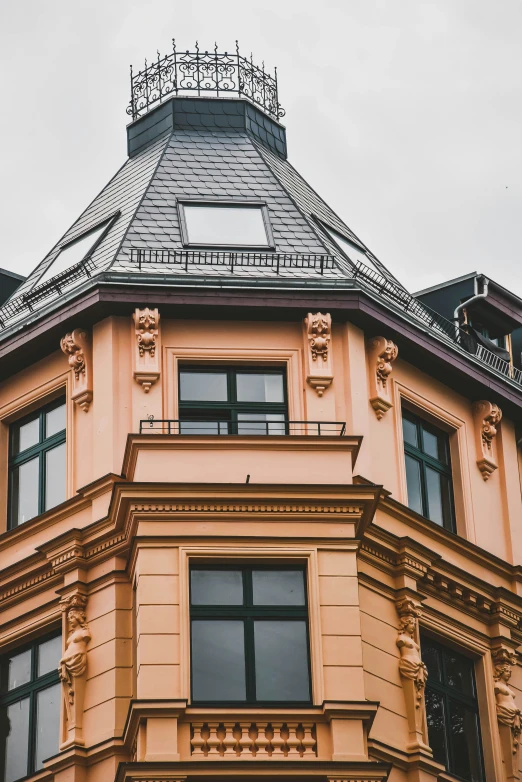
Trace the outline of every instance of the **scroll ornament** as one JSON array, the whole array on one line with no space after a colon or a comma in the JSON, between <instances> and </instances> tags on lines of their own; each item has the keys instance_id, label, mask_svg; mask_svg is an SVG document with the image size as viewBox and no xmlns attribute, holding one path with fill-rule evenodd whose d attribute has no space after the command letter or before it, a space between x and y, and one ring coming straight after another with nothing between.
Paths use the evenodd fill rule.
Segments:
<instances>
[{"instance_id":1,"label":"scroll ornament","mask_svg":"<svg viewBox=\"0 0 522 782\"><path fill-rule=\"evenodd\" d=\"M399 627L396 643L400 653L398 666L402 681L405 698L410 741L407 747L410 751L416 752L420 751L431 757L432 753L427 743L427 727L424 694L428 674L426 665L422 662L418 640L418 619L421 613L420 603L408 597L397 602L396 606L399 617Z\"/></svg>"},{"instance_id":2,"label":"scroll ornament","mask_svg":"<svg viewBox=\"0 0 522 782\"><path fill-rule=\"evenodd\" d=\"M392 364L398 356L398 347L394 342L384 337L380 336L370 340L368 344L369 353L370 389L370 403L376 413L378 420L381 420L385 413L392 407L392 403L389 391L389 385L388 381L393 369Z\"/></svg>"},{"instance_id":3,"label":"scroll ornament","mask_svg":"<svg viewBox=\"0 0 522 782\"><path fill-rule=\"evenodd\" d=\"M331 384L333 379L331 349L331 315L327 313L309 313L305 319L306 340L308 344L306 352L307 381L315 390L319 397L322 397L325 391Z\"/></svg>"},{"instance_id":4,"label":"scroll ornament","mask_svg":"<svg viewBox=\"0 0 522 782\"><path fill-rule=\"evenodd\" d=\"M69 365L73 372L73 380L72 399L77 404L87 413L93 397L93 390L91 372L91 344L89 332L78 328L67 334L61 339L60 344L61 350L67 357Z\"/></svg>"},{"instance_id":5,"label":"scroll ornament","mask_svg":"<svg viewBox=\"0 0 522 782\"><path fill-rule=\"evenodd\" d=\"M83 698L87 665L87 648L92 636L87 623L86 612L87 596L77 593L60 600L61 608L66 617L67 635L64 653L60 661L58 670L62 686L66 713L67 731L69 738L64 745L83 744L83 739L81 735L83 711Z\"/></svg>"},{"instance_id":6,"label":"scroll ornament","mask_svg":"<svg viewBox=\"0 0 522 782\"><path fill-rule=\"evenodd\" d=\"M497 468L497 463L495 453L495 440L502 417L502 411L497 405L486 400L477 401L473 406L473 412L475 420L475 429L478 457L477 464L482 474L484 481L487 481L491 475Z\"/></svg>"},{"instance_id":7,"label":"scroll ornament","mask_svg":"<svg viewBox=\"0 0 522 782\"><path fill-rule=\"evenodd\" d=\"M512 758L503 757L507 767L515 760L514 768L518 771L518 764L517 759L522 728L521 709L516 705L514 692L509 686L509 682L512 672L512 666L516 665L517 655L504 647L493 652L495 692L497 717L500 729L502 734L502 725L510 731L510 746Z\"/></svg>"},{"instance_id":8,"label":"scroll ornament","mask_svg":"<svg viewBox=\"0 0 522 782\"><path fill-rule=\"evenodd\" d=\"M133 316L136 341L136 348L134 352L134 378L142 387L145 393L149 393L151 387L160 377L160 355L161 349L159 324L160 316L157 308L144 307L143 309L136 309Z\"/></svg>"}]
</instances>

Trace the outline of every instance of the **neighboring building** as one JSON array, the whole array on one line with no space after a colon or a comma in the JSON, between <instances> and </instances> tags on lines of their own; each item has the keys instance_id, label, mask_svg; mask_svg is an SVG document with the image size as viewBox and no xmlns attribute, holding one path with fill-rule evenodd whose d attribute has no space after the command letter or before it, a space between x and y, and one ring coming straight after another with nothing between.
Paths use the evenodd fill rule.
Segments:
<instances>
[{"instance_id":1,"label":"neighboring building","mask_svg":"<svg viewBox=\"0 0 522 782\"><path fill-rule=\"evenodd\" d=\"M224 778L372 782L496 781L517 779L522 673L516 658L522 639L522 503L521 492L522 372L514 336L522 327L522 301L492 282L472 275L413 297L288 163L276 82L239 55L197 52L169 55L133 78L128 160L0 311L1 520L0 550L2 782L31 778L44 782L146 782Z\"/></svg>"},{"instance_id":2,"label":"neighboring building","mask_svg":"<svg viewBox=\"0 0 522 782\"><path fill-rule=\"evenodd\" d=\"M2 304L12 295L25 279L25 278L13 272L0 268L0 305Z\"/></svg>"}]
</instances>

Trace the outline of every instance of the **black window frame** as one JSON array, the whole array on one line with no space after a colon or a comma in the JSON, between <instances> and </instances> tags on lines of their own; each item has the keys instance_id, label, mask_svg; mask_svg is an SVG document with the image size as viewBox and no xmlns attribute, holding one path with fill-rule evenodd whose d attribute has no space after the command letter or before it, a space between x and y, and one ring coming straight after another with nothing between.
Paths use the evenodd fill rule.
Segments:
<instances>
[{"instance_id":1,"label":"black window frame","mask_svg":"<svg viewBox=\"0 0 522 782\"><path fill-rule=\"evenodd\" d=\"M200 707L283 708L305 708L313 705L310 642L309 609L306 566L281 563L268 565L255 563L247 564L243 562L235 564L192 564L189 569L190 652L190 675L191 705ZM245 700L198 701L193 698L192 619L228 619L230 618L242 619L245 624L245 675L246 695ZM254 619L278 619L285 618L289 621L305 621L306 629L308 685L308 699L297 701L264 701L255 699L255 674ZM304 606L282 606L278 605L262 606L253 604L252 575L253 570L278 571L294 570L303 573L304 591ZM216 570L241 571L243 576L243 605L192 605L191 573L195 570Z\"/></svg>"},{"instance_id":2,"label":"black window frame","mask_svg":"<svg viewBox=\"0 0 522 782\"><path fill-rule=\"evenodd\" d=\"M454 759L455 751L453 747L451 726L448 717L450 713L450 702L455 701L467 707L476 715L477 733L476 738L479 750L479 766L482 776L481 782L486 781L480 721L480 712L477 693L474 659L463 654L421 632L420 642L421 652L430 646L438 652L441 675L441 682L428 674L426 688L440 695L443 701L445 750L445 760L437 759L446 766L447 771L463 782L470 782L470 778L462 777L455 772ZM474 693L473 697L469 696L447 683L447 677L445 653L449 653L457 657L468 665Z\"/></svg>"},{"instance_id":3,"label":"black window frame","mask_svg":"<svg viewBox=\"0 0 522 782\"><path fill-rule=\"evenodd\" d=\"M198 421L197 414L201 415L200 421L228 421L229 428L221 434L237 434L238 428L238 414L274 413L283 415L283 419L277 427L282 429L284 424L288 421L288 398L286 369L284 367L243 365L239 364L230 365L180 364L178 370L178 413L180 422ZM222 402L181 400L181 372L200 372L221 374L226 373L227 377L227 402ZM283 381L283 402L237 402L237 374L272 374L281 376ZM219 416L213 420L210 413L215 413ZM223 416L227 413L231 414L228 420Z\"/></svg>"},{"instance_id":4,"label":"black window frame","mask_svg":"<svg viewBox=\"0 0 522 782\"><path fill-rule=\"evenodd\" d=\"M38 676L38 649L43 643L62 636L61 630L54 630L22 646L14 648L0 657L0 710L29 697L29 718L28 737L29 741L28 754L27 774L15 781L27 779L36 773L41 769L36 768L36 753L38 724L37 715L37 694L61 682L58 670L59 658L54 669L39 677ZM7 690L7 677L8 673L6 663L13 655L21 654L29 650L31 651L31 680L11 690ZM4 778L5 772L4 738L0 733L0 778ZM60 741L60 723L56 727L58 749Z\"/></svg>"},{"instance_id":5,"label":"black window frame","mask_svg":"<svg viewBox=\"0 0 522 782\"><path fill-rule=\"evenodd\" d=\"M423 429L435 436L443 439L446 458L445 462L436 459L421 448L417 448L403 438L404 453L417 461L420 465L420 488L423 516L439 526L451 532L456 533L456 521L454 495L454 489L449 437L447 432L431 424L408 408L403 407L401 423L404 418L416 426L417 434L417 441L423 446ZM449 512L448 517L444 518L442 526L430 518L429 511L429 504L427 488L426 467L430 467L435 471L445 476L449 482Z\"/></svg>"},{"instance_id":6,"label":"black window frame","mask_svg":"<svg viewBox=\"0 0 522 782\"><path fill-rule=\"evenodd\" d=\"M54 400L10 424L9 429L8 487L8 529L14 529L33 520L45 511L46 453L67 442L67 422L64 429L47 438L45 436L45 418L48 413L57 408L66 404L66 396L62 395ZM38 486L38 513L26 522L18 524L15 518L16 508L16 497L13 485L13 470L36 457L39 457ZM20 428L36 418L39 422L39 442L21 452L15 454L15 439Z\"/></svg>"},{"instance_id":7,"label":"black window frame","mask_svg":"<svg viewBox=\"0 0 522 782\"><path fill-rule=\"evenodd\" d=\"M183 247L197 249L241 250L245 252L270 252L275 250L275 243L266 202L258 200L248 199L235 200L227 199L182 199L177 202L177 207ZM254 245L237 243L219 244L213 243L195 242L190 240L185 213L185 206L196 207L225 208L243 208L260 209L266 236L266 244L260 244Z\"/></svg>"}]
</instances>

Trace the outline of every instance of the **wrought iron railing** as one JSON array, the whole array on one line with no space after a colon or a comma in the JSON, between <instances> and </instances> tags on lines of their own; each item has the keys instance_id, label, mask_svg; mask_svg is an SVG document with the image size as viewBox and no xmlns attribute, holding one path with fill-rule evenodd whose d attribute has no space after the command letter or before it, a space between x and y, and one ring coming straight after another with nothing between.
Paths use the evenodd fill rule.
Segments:
<instances>
[{"instance_id":1,"label":"wrought iron railing","mask_svg":"<svg viewBox=\"0 0 522 782\"><path fill-rule=\"evenodd\" d=\"M232 273L239 268L249 267L274 270L277 275L283 269L304 269L317 271L321 275L327 270L337 268L333 255L318 254L245 252L219 251L202 251L159 249L147 249L131 248L131 263L136 265L140 271L146 266L164 265L187 271L191 266L212 266L225 268Z\"/></svg>"},{"instance_id":2,"label":"wrought iron railing","mask_svg":"<svg viewBox=\"0 0 522 782\"><path fill-rule=\"evenodd\" d=\"M131 99L126 111L135 120L169 96L184 93L200 96L204 92L220 97L232 95L246 98L260 107L276 120L284 116L285 112L278 100L277 68L273 76L265 71L264 62L261 69L252 63L252 55L249 60L240 54L237 40L235 53L230 52L218 53L216 44L213 51L200 51L197 41L194 51L177 52L174 39L172 53L161 57L158 51L157 59L149 65L146 60L144 69L134 74L131 65Z\"/></svg>"},{"instance_id":3,"label":"wrought iron railing","mask_svg":"<svg viewBox=\"0 0 522 782\"><path fill-rule=\"evenodd\" d=\"M258 419L233 421L215 420L204 420L156 419L151 417L140 421L140 434L191 435L210 435L229 436L233 435L282 436L308 435L317 436L344 436L346 431L346 422L321 421L259 420Z\"/></svg>"},{"instance_id":4,"label":"wrought iron railing","mask_svg":"<svg viewBox=\"0 0 522 782\"><path fill-rule=\"evenodd\" d=\"M470 332L453 323L421 302L398 285L388 280L374 270L360 262L354 262L353 276L360 279L375 291L389 300L405 312L411 314L440 336L449 340L460 347L496 372L522 386L522 371L500 357L476 341Z\"/></svg>"}]
</instances>

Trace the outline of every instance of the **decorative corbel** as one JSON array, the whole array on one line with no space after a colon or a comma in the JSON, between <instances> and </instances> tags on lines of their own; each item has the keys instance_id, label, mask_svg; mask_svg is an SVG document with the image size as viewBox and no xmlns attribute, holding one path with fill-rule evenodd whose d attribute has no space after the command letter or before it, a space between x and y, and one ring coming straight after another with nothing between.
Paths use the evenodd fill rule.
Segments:
<instances>
[{"instance_id":1,"label":"decorative corbel","mask_svg":"<svg viewBox=\"0 0 522 782\"><path fill-rule=\"evenodd\" d=\"M370 403L376 413L379 421L392 406L390 391L389 377L392 371L392 362L398 357L398 348L396 344L390 340L379 336L368 341L370 384Z\"/></svg>"},{"instance_id":2,"label":"decorative corbel","mask_svg":"<svg viewBox=\"0 0 522 782\"><path fill-rule=\"evenodd\" d=\"M160 315L157 308L153 309L146 307L142 309L136 309L133 316L135 328L136 344L133 354L134 378L142 387L145 393L149 393L151 386L160 378L161 344L159 326Z\"/></svg>"},{"instance_id":3,"label":"decorative corbel","mask_svg":"<svg viewBox=\"0 0 522 782\"><path fill-rule=\"evenodd\" d=\"M427 743L427 727L424 697L424 692L427 679L427 669L421 658L418 631L418 619L422 612L420 603L409 597L396 601L396 607L399 617L399 627L396 644L400 652L399 667L405 697L410 741L406 749L416 752L421 751L431 756L432 752Z\"/></svg>"},{"instance_id":4,"label":"decorative corbel","mask_svg":"<svg viewBox=\"0 0 522 782\"><path fill-rule=\"evenodd\" d=\"M488 480L490 476L497 468L495 437L497 433L497 428L502 418L502 411L497 405L485 400L474 402L473 409L476 445L478 455L477 464L482 474L484 481Z\"/></svg>"},{"instance_id":5,"label":"decorative corbel","mask_svg":"<svg viewBox=\"0 0 522 782\"><path fill-rule=\"evenodd\" d=\"M86 612L87 599L86 595L79 592L63 597L60 603L64 619L63 623L64 627L65 649L58 669L62 686L62 695L65 708L63 738L60 748L62 750L73 745L84 746L83 733L83 720L84 698L87 664L87 646L91 639L91 635L86 618Z\"/></svg>"},{"instance_id":6,"label":"decorative corbel","mask_svg":"<svg viewBox=\"0 0 522 782\"><path fill-rule=\"evenodd\" d=\"M509 782L519 779L519 765L518 761L520 737L522 729L521 711L516 705L514 692L508 685L512 672L512 666L517 664L517 654L503 645L492 651L492 656L494 667L494 689L496 701L496 709L502 753L505 767L506 778Z\"/></svg>"},{"instance_id":7,"label":"decorative corbel","mask_svg":"<svg viewBox=\"0 0 522 782\"><path fill-rule=\"evenodd\" d=\"M73 372L73 386L72 399L87 413L93 397L92 372L92 358L91 339L89 333L84 330L78 328L67 334L61 339L60 344L61 349L68 358L68 362Z\"/></svg>"},{"instance_id":8,"label":"decorative corbel","mask_svg":"<svg viewBox=\"0 0 522 782\"><path fill-rule=\"evenodd\" d=\"M306 346L305 350L306 358L307 381L321 398L325 391L331 384L333 380L331 348L331 314L318 312L314 314L309 312L304 321L306 334Z\"/></svg>"}]
</instances>

